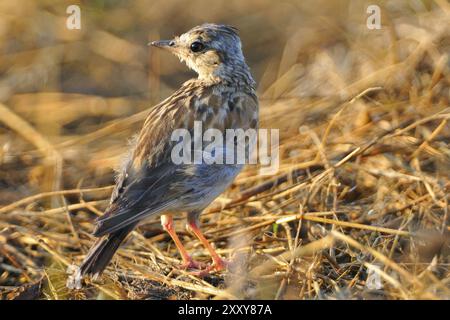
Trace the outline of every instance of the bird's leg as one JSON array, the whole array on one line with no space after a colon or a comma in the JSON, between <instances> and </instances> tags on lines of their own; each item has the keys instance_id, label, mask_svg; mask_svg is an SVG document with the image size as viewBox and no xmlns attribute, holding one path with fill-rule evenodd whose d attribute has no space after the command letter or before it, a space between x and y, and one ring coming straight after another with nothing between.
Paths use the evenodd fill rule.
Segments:
<instances>
[{"instance_id":1,"label":"bird's leg","mask_svg":"<svg viewBox=\"0 0 450 320\"><path fill-rule=\"evenodd\" d=\"M188 213L187 220L188 224L187 226L202 243L208 251L212 258L213 264L208 270L215 269L213 270L220 271L226 269L228 263L222 259L216 252L206 238L205 238L198 225L198 215L200 215L196 212L194 213Z\"/></svg>"},{"instance_id":2,"label":"bird's leg","mask_svg":"<svg viewBox=\"0 0 450 320\"><path fill-rule=\"evenodd\" d=\"M164 215L161 215L161 224L163 228L170 236L173 240L178 250L181 255L183 262L181 267L186 269L193 268L200 269L201 265L193 260L188 253L182 244L179 238L174 229L172 216L168 214Z\"/></svg>"}]
</instances>

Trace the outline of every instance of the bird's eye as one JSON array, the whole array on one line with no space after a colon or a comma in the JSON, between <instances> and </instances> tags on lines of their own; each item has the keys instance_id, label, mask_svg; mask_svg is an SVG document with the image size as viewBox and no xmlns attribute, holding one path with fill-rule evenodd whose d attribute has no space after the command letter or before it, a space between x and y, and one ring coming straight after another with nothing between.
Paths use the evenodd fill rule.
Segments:
<instances>
[{"instance_id":1,"label":"bird's eye","mask_svg":"<svg viewBox=\"0 0 450 320\"><path fill-rule=\"evenodd\" d=\"M204 47L203 43L199 42L200 41L196 41L191 44L190 48L192 52L198 52L204 49Z\"/></svg>"}]
</instances>

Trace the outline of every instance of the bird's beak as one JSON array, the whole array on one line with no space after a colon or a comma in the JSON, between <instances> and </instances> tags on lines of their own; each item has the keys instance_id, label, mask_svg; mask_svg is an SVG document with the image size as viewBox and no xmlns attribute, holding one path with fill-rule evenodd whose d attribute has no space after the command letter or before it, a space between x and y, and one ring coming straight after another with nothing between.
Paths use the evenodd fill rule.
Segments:
<instances>
[{"instance_id":1,"label":"bird's beak","mask_svg":"<svg viewBox=\"0 0 450 320\"><path fill-rule=\"evenodd\" d=\"M152 46L165 49L173 48L175 45L175 41L173 40L160 40L158 41L153 41L148 43L149 47L150 45Z\"/></svg>"}]
</instances>

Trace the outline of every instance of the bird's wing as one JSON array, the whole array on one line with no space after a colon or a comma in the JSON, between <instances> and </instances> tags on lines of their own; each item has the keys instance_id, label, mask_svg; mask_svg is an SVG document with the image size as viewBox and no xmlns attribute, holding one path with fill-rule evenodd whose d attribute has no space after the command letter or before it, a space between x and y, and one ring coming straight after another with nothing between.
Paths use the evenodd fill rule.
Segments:
<instances>
[{"instance_id":1,"label":"bird's wing","mask_svg":"<svg viewBox=\"0 0 450 320\"><path fill-rule=\"evenodd\" d=\"M194 81L189 81L171 96L151 110L137 139L133 150L117 180L115 189L112 195L110 205L103 216L97 219L97 225L93 235L99 236L112 232L132 223L139 221L151 215L175 208L178 200L193 190L187 185L182 183L186 178L186 168L181 165L174 164L171 158L172 147L178 142L171 140L172 132L176 129L184 128L192 134L194 121L202 121L203 129L210 128L216 128L224 132L224 128L247 128L255 117L253 111L257 109L257 101L255 95L237 94L228 91L222 92L213 86L203 86ZM250 116L245 116L247 106L251 109Z\"/></svg>"}]
</instances>

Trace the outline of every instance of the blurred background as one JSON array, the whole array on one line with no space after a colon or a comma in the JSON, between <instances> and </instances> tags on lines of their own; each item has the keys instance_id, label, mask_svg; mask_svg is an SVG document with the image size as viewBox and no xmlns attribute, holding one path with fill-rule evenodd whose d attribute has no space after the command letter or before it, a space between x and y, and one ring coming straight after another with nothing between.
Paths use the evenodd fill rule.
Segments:
<instances>
[{"instance_id":1,"label":"blurred background","mask_svg":"<svg viewBox=\"0 0 450 320\"><path fill-rule=\"evenodd\" d=\"M104 208L114 177L114 170L131 136L137 133L150 107L169 95L185 81L196 76L173 56L145 46L151 40L169 39L205 22L231 24L239 29L245 57L257 82L261 106L261 127L279 129L281 140L281 174L302 168L327 168L344 154L399 127L414 126L396 135L396 139L382 142L366 162L367 168L361 171L359 159L351 167L333 176L334 186L346 195L336 196L353 211L355 221L367 221L362 218L370 209L380 215L405 206L417 209L415 225L439 231L436 251L445 247L448 217L449 159L449 127L447 122L449 102L450 5L446 0L376 1L300 1L238 0L216 1L141 0L49 1L0 1L0 206L0 286L14 288L40 278L43 266L51 265L54 253L59 251L59 263L79 259L90 243L88 232L93 218ZM297 212L300 204L308 209L327 210L332 206L324 195L331 185L326 183L323 190L306 197L305 190L272 200L278 205L281 198L290 202L281 208L286 212ZM255 170L250 169L244 172L225 196L228 200L238 197L239 193L274 177L258 177ZM75 4L81 8L81 30L71 30L66 27L68 6ZM381 29L369 29L367 7L375 4L381 8ZM59 190L107 187L93 192L60 194ZM26 197L53 191L49 196L18 202ZM417 208L415 199L428 195L424 208ZM47 239L47 248L42 249L35 242L38 236ZM445 267L435 279L447 278L448 271ZM268 203L252 209L264 214ZM314 298L303 291L296 298ZM53 210L65 211L56 219ZM84 241L82 247L70 241ZM419 186L420 179L430 182ZM449 263L446 255L440 263ZM381 250L391 250L390 244Z\"/></svg>"},{"instance_id":2,"label":"blurred background","mask_svg":"<svg viewBox=\"0 0 450 320\"><path fill-rule=\"evenodd\" d=\"M449 65L441 57L450 51L448 35L449 20L446 1L381 1L383 29L370 31L366 26L368 2L360 1L282 1L276 4L271 1L190 1L137 1L3 1L0 5L1 22L0 33L0 101L33 127L51 144L65 161L60 183L72 188L81 178L92 179L93 175L75 169L71 161L91 166L93 171L99 171L112 165L113 159L125 145L125 140L108 141L97 136L79 145L77 137L104 127L113 121L145 110L169 95L184 82L195 75L172 55L147 47L149 40L168 39L204 22L228 23L239 28L245 54L258 85L258 91L262 100L279 99L297 99L298 103L308 105L324 97L348 98L371 86L382 86L389 90L402 89L405 96L416 88L404 85L404 80L413 80L419 89L425 76L431 81L432 71L415 79L408 79L418 65L398 65L422 45L433 42L434 49L423 63ZM14 187L10 194L2 194L0 202L4 204L33 193L51 188L52 183L44 181L46 172L32 165L34 161L41 161L39 154L31 153L24 157L17 157L20 152L33 150L33 145L23 145L23 138L3 128L1 133L2 187ZM66 8L77 3L81 9L81 30L68 30ZM448 77L435 88L436 98L448 103ZM296 108L291 116L292 123L284 126L298 128L297 124L305 124L301 108ZM105 154L94 158L88 143L93 143ZM8 172L8 166L15 168L23 161L22 172ZM134 133L139 129L137 125L130 128ZM444 68L444 75L448 76L448 68ZM290 133L282 128L282 134Z\"/></svg>"}]
</instances>

